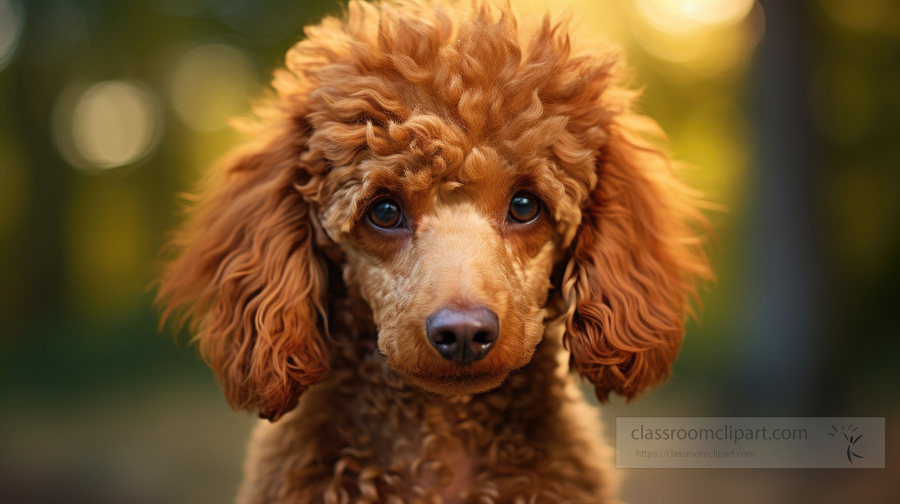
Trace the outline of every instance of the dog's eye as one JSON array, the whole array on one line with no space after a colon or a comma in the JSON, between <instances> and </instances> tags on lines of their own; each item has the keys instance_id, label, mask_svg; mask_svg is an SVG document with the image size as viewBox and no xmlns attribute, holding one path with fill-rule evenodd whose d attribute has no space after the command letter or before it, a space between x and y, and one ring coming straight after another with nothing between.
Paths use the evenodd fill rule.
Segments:
<instances>
[{"instance_id":1,"label":"dog's eye","mask_svg":"<svg viewBox=\"0 0 900 504\"><path fill-rule=\"evenodd\" d=\"M395 201L388 199L383 199L374 204L369 211L369 220L376 226L382 228L391 228L397 226L401 220L401 214L399 205Z\"/></svg>"},{"instance_id":2,"label":"dog's eye","mask_svg":"<svg viewBox=\"0 0 900 504\"><path fill-rule=\"evenodd\" d=\"M540 201L533 195L529 193L517 193L512 199L509 208L509 217L514 221L520 223L526 223L536 218L540 211Z\"/></svg>"}]
</instances>

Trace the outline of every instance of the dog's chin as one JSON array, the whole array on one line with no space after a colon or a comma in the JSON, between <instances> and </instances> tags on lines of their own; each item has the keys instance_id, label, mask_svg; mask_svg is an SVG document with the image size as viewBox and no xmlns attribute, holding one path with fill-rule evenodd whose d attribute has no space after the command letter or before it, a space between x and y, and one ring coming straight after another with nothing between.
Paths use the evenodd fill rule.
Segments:
<instances>
[{"instance_id":1,"label":"dog's chin","mask_svg":"<svg viewBox=\"0 0 900 504\"><path fill-rule=\"evenodd\" d=\"M394 368L413 384L431 393L444 396L456 396L477 394L489 391L498 387L506 380L511 372L498 372L480 373L474 372L470 374L464 373L444 376L412 372L408 370Z\"/></svg>"}]
</instances>

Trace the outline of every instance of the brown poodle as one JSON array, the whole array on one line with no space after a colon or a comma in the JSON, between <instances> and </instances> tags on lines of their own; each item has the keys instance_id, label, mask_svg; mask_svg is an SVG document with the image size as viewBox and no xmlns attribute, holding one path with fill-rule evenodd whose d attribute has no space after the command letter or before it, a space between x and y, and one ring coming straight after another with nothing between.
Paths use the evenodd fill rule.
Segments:
<instances>
[{"instance_id":1,"label":"brown poodle","mask_svg":"<svg viewBox=\"0 0 900 504\"><path fill-rule=\"evenodd\" d=\"M657 133L654 123L629 111L635 94L616 86L622 71L619 53L606 47L575 49L565 26L548 20L521 29L509 7L408 0L375 4L352 1L343 19L327 18L286 54L286 68L274 74L275 97L258 109L251 142L220 164L172 244L174 253L161 281L159 300L192 321L195 337L233 407L256 411L265 419L253 434L239 503L594 503L614 501L608 450L602 445L599 424L567 367L592 382L601 401L614 392L630 398L665 379L679 350L695 278L711 275L692 225L705 223L695 194L676 180L669 159L641 135Z\"/></svg>"}]
</instances>

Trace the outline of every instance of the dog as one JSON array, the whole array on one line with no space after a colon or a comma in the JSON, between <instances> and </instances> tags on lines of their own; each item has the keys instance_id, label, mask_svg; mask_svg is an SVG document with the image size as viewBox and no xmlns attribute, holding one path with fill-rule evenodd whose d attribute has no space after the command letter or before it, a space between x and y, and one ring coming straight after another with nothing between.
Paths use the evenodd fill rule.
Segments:
<instances>
[{"instance_id":1,"label":"dog","mask_svg":"<svg viewBox=\"0 0 900 504\"><path fill-rule=\"evenodd\" d=\"M164 316L187 323L233 408L258 412L264 419L253 433L238 503L598 503L615 501L615 484L596 412L581 394L577 374L592 384L601 402L614 392L629 399L666 379L679 350L696 283L712 276L702 246L704 204L699 194L678 181L671 160L649 137L662 135L655 123L631 111L637 93L621 85L625 65L613 47L578 47L564 22L551 22L548 15L524 28L509 6L404 0L378 3L352 1L341 18L327 17L286 53L285 68L275 71L272 96L257 107L253 124L243 124L251 139L216 167L172 240L157 294Z\"/></svg>"}]
</instances>

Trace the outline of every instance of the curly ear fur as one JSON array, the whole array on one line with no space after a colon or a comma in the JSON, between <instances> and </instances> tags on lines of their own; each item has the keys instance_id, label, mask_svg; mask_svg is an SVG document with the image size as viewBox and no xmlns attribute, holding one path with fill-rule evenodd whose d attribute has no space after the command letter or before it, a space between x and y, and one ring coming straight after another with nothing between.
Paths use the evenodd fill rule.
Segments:
<instances>
[{"instance_id":1,"label":"curly ear fur","mask_svg":"<svg viewBox=\"0 0 900 504\"><path fill-rule=\"evenodd\" d=\"M301 392L324 376L328 367L319 314L324 313L322 301L327 282L324 267L314 250L314 236L307 204L299 191L299 179L306 176L297 165L306 136L287 125L280 130L290 133L272 137L233 155L220 166L221 176L199 199L187 222L168 245L179 252L161 277L157 302L165 306L163 320L175 310L182 312L181 323L190 318L202 355L214 370L231 405L236 409L259 410L260 416L274 420L294 407Z\"/></svg>"},{"instance_id":2,"label":"curly ear fur","mask_svg":"<svg viewBox=\"0 0 900 504\"><path fill-rule=\"evenodd\" d=\"M658 126L648 119L627 113L613 119L607 128L608 140L598 155L598 182L589 198L563 279L563 293L568 305L565 342L571 353L570 366L594 384L598 398L604 402L612 391L631 399L644 389L665 380L680 349L686 315L691 312L687 299L696 295L693 278L712 278L705 255L690 225L692 221L705 227L706 221L699 209L702 204L695 192L678 182L667 155L643 139L638 132L659 133Z\"/></svg>"}]
</instances>

